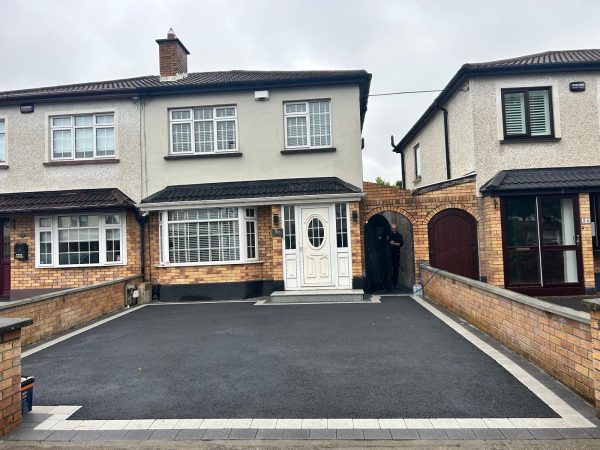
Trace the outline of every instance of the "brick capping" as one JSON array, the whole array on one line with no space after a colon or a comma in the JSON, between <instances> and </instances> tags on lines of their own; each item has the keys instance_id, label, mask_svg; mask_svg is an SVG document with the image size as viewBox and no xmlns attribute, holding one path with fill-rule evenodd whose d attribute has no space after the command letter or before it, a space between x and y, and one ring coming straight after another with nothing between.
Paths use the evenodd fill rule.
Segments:
<instances>
[{"instance_id":1,"label":"brick capping","mask_svg":"<svg viewBox=\"0 0 600 450\"><path fill-rule=\"evenodd\" d=\"M429 279L422 282L426 283L441 272L447 278L458 281L467 285L495 295L504 297L513 301L564 317L570 319L589 324L591 320L590 314L582 311L578 311L567 307L560 306L535 298L524 295L516 292L501 288L479 281L468 278L442 270L433 268L427 264L419 264L420 269L424 269L435 272ZM600 300L591 300L598 303L594 303L600 308Z\"/></svg>"},{"instance_id":2,"label":"brick capping","mask_svg":"<svg viewBox=\"0 0 600 450\"><path fill-rule=\"evenodd\" d=\"M6 303L0 304L0 311L12 308L19 306L42 301L64 296L96 289L141 278L141 274L137 274L91 285L73 288L70 288L45 294L38 295Z\"/></svg>"},{"instance_id":3,"label":"brick capping","mask_svg":"<svg viewBox=\"0 0 600 450\"><path fill-rule=\"evenodd\" d=\"M593 311L600 311L600 299L584 299L583 302L586 307Z\"/></svg>"},{"instance_id":4,"label":"brick capping","mask_svg":"<svg viewBox=\"0 0 600 450\"><path fill-rule=\"evenodd\" d=\"M476 174L472 173L460 177L426 185L412 190L412 195L418 195L426 193L440 190L466 183L470 181L474 181L476 178Z\"/></svg>"},{"instance_id":5,"label":"brick capping","mask_svg":"<svg viewBox=\"0 0 600 450\"><path fill-rule=\"evenodd\" d=\"M13 331L21 329L21 328L32 324L33 320L29 318L8 318L0 317L0 334L4 334Z\"/></svg>"}]
</instances>

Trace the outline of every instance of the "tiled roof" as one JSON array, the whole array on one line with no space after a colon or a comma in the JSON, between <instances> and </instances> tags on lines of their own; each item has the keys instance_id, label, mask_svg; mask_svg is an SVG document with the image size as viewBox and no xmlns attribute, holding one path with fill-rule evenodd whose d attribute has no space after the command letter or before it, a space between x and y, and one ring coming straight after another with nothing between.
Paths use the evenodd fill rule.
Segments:
<instances>
[{"instance_id":1,"label":"tiled roof","mask_svg":"<svg viewBox=\"0 0 600 450\"><path fill-rule=\"evenodd\" d=\"M0 102L19 99L26 100L38 97L61 97L80 94L116 94L121 93L134 94L151 93L155 91L175 90L182 88L214 89L240 87L287 85L291 83L327 83L357 81L370 82L371 75L363 70L299 71L249 71L235 70L233 71L205 72L189 73L186 77L172 81L161 81L160 76L152 75L123 79L46 87L31 89L17 90L0 92Z\"/></svg>"},{"instance_id":2,"label":"tiled roof","mask_svg":"<svg viewBox=\"0 0 600 450\"><path fill-rule=\"evenodd\" d=\"M247 199L254 199L293 196L338 194L361 193L360 189L335 177L324 177L322 178L311 178L281 179L215 183L187 185L170 186L142 200L142 203L156 203L192 201Z\"/></svg>"},{"instance_id":3,"label":"tiled roof","mask_svg":"<svg viewBox=\"0 0 600 450\"><path fill-rule=\"evenodd\" d=\"M475 68L509 67L522 66L527 66L551 64L580 63L600 62L600 49L589 49L585 50L576 50L550 51L517 57L493 61L477 63L468 63L462 67Z\"/></svg>"},{"instance_id":4,"label":"tiled roof","mask_svg":"<svg viewBox=\"0 0 600 450\"><path fill-rule=\"evenodd\" d=\"M521 194L533 191L577 192L600 189L600 166L589 166L585 167L553 168L519 169L501 171L481 187L480 191L485 194Z\"/></svg>"},{"instance_id":5,"label":"tiled roof","mask_svg":"<svg viewBox=\"0 0 600 450\"><path fill-rule=\"evenodd\" d=\"M127 209L135 207L133 200L114 187L103 189L91 189L14 193L0 194L0 215L46 212L66 212L80 210L119 209Z\"/></svg>"}]
</instances>

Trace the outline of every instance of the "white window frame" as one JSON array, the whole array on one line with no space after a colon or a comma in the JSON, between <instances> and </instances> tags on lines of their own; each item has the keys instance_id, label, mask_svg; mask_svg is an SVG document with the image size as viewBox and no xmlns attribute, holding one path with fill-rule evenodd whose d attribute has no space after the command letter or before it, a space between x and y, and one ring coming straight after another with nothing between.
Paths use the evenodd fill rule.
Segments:
<instances>
[{"instance_id":1,"label":"white window frame","mask_svg":"<svg viewBox=\"0 0 600 450\"><path fill-rule=\"evenodd\" d=\"M413 151L415 168L415 178L417 179L421 179L422 175L422 167L421 148L419 143L413 147Z\"/></svg>"},{"instance_id":2,"label":"white window frame","mask_svg":"<svg viewBox=\"0 0 600 450\"><path fill-rule=\"evenodd\" d=\"M7 121L5 117L1 116L0 115L0 120L4 125L4 132L0 133L0 135L3 135L4 139L4 160L0 160L0 166L4 166L8 164L7 160L8 158L8 149L7 128Z\"/></svg>"},{"instance_id":3,"label":"white window frame","mask_svg":"<svg viewBox=\"0 0 600 450\"><path fill-rule=\"evenodd\" d=\"M284 149L309 149L330 148L334 147L332 129L333 129L332 108L332 103L331 99L310 99L312 100L301 101L287 101L283 102L283 114L284 136ZM330 142L328 145L318 146L311 146L310 104L313 102L329 102L329 132ZM307 145L302 145L294 146L288 145L288 140L287 119L290 117L306 117L307 131L306 137L307 139ZM306 112L300 113L286 113L286 106L292 104L304 104Z\"/></svg>"},{"instance_id":4,"label":"white window frame","mask_svg":"<svg viewBox=\"0 0 600 450\"><path fill-rule=\"evenodd\" d=\"M252 206L237 207L238 215L239 251L240 259L232 261L216 261L175 263L169 261L170 254L169 243L169 223L209 222L230 221L237 219L220 219L198 220L169 220L168 215L169 211L159 211L159 230L161 242L159 246L160 250L160 266L211 266L253 263L260 262L259 248L258 207ZM251 221L255 223L255 258L248 258L247 245L246 222ZM254 217L246 217L246 209L253 209L255 213ZM211 207L206 208L182 208L185 209L211 209ZM220 208L216 205L214 208Z\"/></svg>"},{"instance_id":5,"label":"white window frame","mask_svg":"<svg viewBox=\"0 0 600 450\"><path fill-rule=\"evenodd\" d=\"M117 159L117 116L114 111L94 112L86 112L82 111L73 113L57 114L48 115L50 161L82 161L112 159ZM78 128L92 128L93 150L93 157L80 158L76 157L75 138L75 130ZM53 133L58 130L71 130L71 157L54 157L54 144ZM112 155L97 155L97 129L112 128L114 137L114 151ZM75 126L75 118L80 116L92 116L92 122L91 126ZM113 115L113 124L97 124L97 116ZM70 126L53 126L53 119L65 119L70 118Z\"/></svg>"},{"instance_id":6,"label":"white window frame","mask_svg":"<svg viewBox=\"0 0 600 450\"><path fill-rule=\"evenodd\" d=\"M220 105L216 106L197 106L189 108L173 108L168 110L169 132L169 155L173 156L188 155L205 155L227 153L234 153L239 152L239 137L238 122L237 105ZM212 120L213 126L213 148L211 152L206 152L196 151L196 143L194 122L207 122ZM190 123L191 151L185 152L173 152L173 124L181 124L184 123ZM219 150L217 140L217 123L226 121L234 121L235 127L235 148L231 149L225 149ZM194 109L212 109L212 119L194 120ZM235 113L234 116L221 117L217 117L216 113L217 109L222 109L225 108L233 108ZM173 112L187 111L190 115L190 119L173 119Z\"/></svg>"},{"instance_id":7,"label":"white window frame","mask_svg":"<svg viewBox=\"0 0 600 450\"><path fill-rule=\"evenodd\" d=\"M68 268L96 267L109 266L122 266L127 265L127 234L126 213L122 212L110 212L103 212L68 213L55 215L39 215L34 217L35 223L35 268L53 268L57 269ZM68 264L63 265L59 264L59 237L58 218L68 216L82 216L99 216L99 263L87 264ZM106 230L111 229L119 229L121 238L121 261L111 262L106 262ZM40 259L40 232L51 232L52 258L52 264L41 264ZM105 224L105 215L120 215L120 224ZM51 220L51 226L47 227L40 226L40 219L44 218Z\"/></svg>"}]
</instances>

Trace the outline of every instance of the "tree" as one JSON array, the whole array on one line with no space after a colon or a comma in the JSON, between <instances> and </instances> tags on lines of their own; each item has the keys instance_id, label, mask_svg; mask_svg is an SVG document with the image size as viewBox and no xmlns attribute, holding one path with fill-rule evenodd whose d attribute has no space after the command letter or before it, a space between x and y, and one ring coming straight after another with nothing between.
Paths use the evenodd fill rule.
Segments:
<instances>
[{"instance_id":1,"label":"tree","mask_svg":"<svg viewBox=\"0 0 600 450\"><path fill-rule=\"evenodd\" d=\"M395 184L396 187L403 188L403 181L401 180L397 180Z\"/></svg>"},{"instance_id":2,"label":"tree","mask_svg":"<svg viewBox=\"0 0 600 450\"><path fill-rule=\"evenodd\" d=\"M390 186L390 182L386 180L385 181L382 177L378 176L375 181L378 185Z\"/></svg>"}]
</instances>

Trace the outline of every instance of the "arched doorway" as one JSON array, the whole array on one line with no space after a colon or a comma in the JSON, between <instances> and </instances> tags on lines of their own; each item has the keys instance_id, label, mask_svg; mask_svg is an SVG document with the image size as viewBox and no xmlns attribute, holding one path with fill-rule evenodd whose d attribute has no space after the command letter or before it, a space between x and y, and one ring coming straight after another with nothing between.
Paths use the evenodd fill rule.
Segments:
<instances>
[{"instance_id":1,"label":"arched doorway","mask_svg":"<svg viewBox=\"0 0 600 450\"><path fill-rule=\"evenodd\" d=\"M415 273L412 224L406 217L398 213L387 211L373 216L365 223L365 255L367 290L373 292L391 289L391 265L387 237L391 230L391 224L396 222L399 232L403 235L404 245L400 253L399 276L399 284L407 290L411 290L415 282Z\"/></svg>"},{"instance_id":2,"label":"arched doorway","mask_svg":"<svg viewBox=\"0 0 600 450\"><path fill-rule=\"evenodd\" d=\"M458 209L447 209L440 212L433 217L428 225L429 245L429 262L434 267L473 279L479 280L478 244L477 237L477 222L475 218L465 211Z\"/></svg>"}]
</instances>

